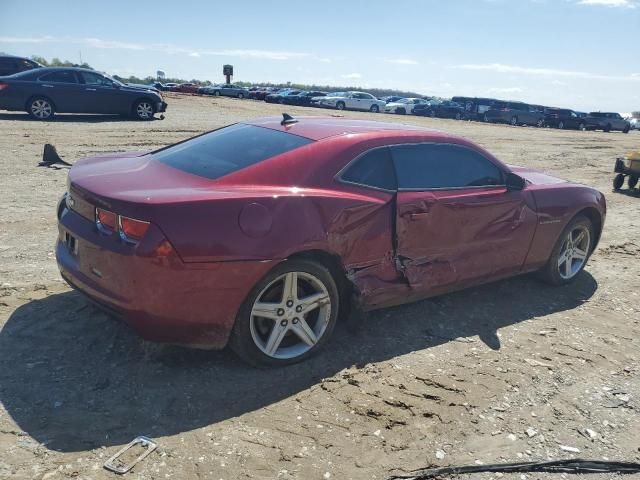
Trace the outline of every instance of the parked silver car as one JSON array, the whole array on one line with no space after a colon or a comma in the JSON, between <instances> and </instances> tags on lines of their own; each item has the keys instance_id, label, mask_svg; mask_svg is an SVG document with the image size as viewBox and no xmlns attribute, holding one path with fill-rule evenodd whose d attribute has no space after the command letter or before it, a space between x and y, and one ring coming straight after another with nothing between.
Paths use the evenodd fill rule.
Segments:
<instances>
[{"instance_id":1,"label":"parked silver car","mask_svg":"<svg viewBox=\"0 0 640 480\"><path fill-rule=\"evenodd\" d=\"M209 87L204 88L203 93L216 96L226 96L240 98L240 99L248 97L249 93L248 89L238 86L231 84L222 84L218 85L214 85Z\"/></svg>"},{"instance_id":2,"label":"parked silver car","mask_svg":"<svg viewBox=\"0 0 640 480\"><path fill-rule=\"evenodd\" d=\"M384 110L386 103L370 94L365 92L351 91L347 92L336 92L327 94L327 96L314 98L312 104L323 107L334 108L341 110L349 109L370 111L376 113Z\"/></svg>"}]
</instances>

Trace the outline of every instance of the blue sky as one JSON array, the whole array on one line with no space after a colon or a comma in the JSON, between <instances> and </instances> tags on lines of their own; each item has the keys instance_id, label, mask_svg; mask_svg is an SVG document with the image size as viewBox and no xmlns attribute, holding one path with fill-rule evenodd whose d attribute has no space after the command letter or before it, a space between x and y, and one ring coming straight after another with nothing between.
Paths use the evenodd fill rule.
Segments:
<instances>
[{"instance_id":1,"label":"blue sky","mask_svg":"<svg viewBox=\"0 0 640 480\"><path fill-rule=\"evenodd\" d=\"M233 63L237 80L309 83L409 89L428 95L467 95L500 97L585 110L601 109L627 112L640 109L640 0L386 0L298 1L294 2L244 0L235 2L158 0L151 2L114 0L77 2L21 0L0 0L0 51L27 56L35 54L78 61L80 57L96 68L111 74L148 76L161 69L171 76L222 81L222 64Z\"/></svg>"}]
</instances>

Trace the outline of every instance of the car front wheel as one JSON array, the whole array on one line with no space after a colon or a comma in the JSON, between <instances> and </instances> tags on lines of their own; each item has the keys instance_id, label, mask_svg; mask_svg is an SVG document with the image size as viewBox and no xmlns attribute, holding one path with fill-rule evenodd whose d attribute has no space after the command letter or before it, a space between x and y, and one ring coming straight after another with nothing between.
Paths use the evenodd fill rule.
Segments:
<instances>
[{"instance_id":1,"label":"car front wheel","mask_svg":"<svg viewBox=\"0 0 640 480\"><path fill-rule=\"evenodd\" d=\"M317 352L326 342L334 329L338 313L339 297L337 286L329 270L320 264L309 260L288 260L275 267L267 276L256 285L241 307L230 340L230 346L239 357L253 365L282 366L302 361Z\"/></svg>"},{"instance_id":2,"label":"car front wheel","mask_svg":"<svg viewBox=\"0 0 640 480\"><path fill-rule=\"evenodd\" d=\"M55 113L53 105L49 99L42 97L35 97L29 101L27 108L28 114L34 119L43 121L52 119Z\"/></svg>"},{"instance_id":3,"label":"car front wheel","mask_svg":"<svg viewBox=\"0 0 640 480\"><path fill-rule=\"evenodd\" d=\"M573 281L578 274L583 270L592 251L594 235L592 222L587 218L581 215L574 218L563 231L555 245L550 258L546 266L541 270L542 278L549 283L555 285L560 285L567 284Z\"/></svg>"},{"instance_id":4,"label":"car front wheel","mask_svg":"<svg viewBox=\"0 0 640 480\"><path fill-rule=\"evenodd\" d=\"M154 109L152 103L148 100L139 100L134 104L133 111L134 116L139 120L147 121L153 119L154 113Z\"/></svg>"},{"instance_id":5,"label":"car front wheel","mask_svg":"<svg viewBox=\"0 0 640 480\"><path fill-rule=\"evenodd\" d=\"M344 102L337 102L336 104L336 108L339 110L343 110L345 109L345 105Z\"/></svg>"},{"instance_id":6,"label":"car front wheel","mask_svg":"<svg viewBox=\"0 0 640 480\"><path fill-rule=\"evenodd\" d=\"M370 107L370 111L373 113L378 113L379 111L379 106L374 104Z\"/></svg>"}]
</instances>

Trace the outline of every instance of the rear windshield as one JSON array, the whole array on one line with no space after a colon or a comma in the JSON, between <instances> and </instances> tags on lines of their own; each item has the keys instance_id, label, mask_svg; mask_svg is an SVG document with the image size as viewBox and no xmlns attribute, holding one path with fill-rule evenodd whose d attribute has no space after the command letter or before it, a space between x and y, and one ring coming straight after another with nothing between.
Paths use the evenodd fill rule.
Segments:
<instances>
[{"instance_id":1,"label":"rear windshield","mask_svg":"<svg viewBox=\"0 0 640 480\"><path fill-rule=\"evenodd\" d=\"M241 124L235 124L160 150L153 153L154 158L167 165L189 173L210 179L216 179L267 159L290 151L313 142L310 139L287 133L257 126Z\"/></svg>"}]
</instances>

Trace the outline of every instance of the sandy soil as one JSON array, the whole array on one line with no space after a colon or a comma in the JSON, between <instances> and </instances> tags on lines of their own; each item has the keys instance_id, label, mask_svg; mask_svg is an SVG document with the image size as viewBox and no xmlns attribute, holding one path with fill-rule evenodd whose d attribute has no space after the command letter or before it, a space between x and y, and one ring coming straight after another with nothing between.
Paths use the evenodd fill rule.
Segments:
<instances>
[{"instance_id":1,"label":"sandy soil","mask_svg":"<svg viewBox=\"0 0 640 480\"><path fill-rule=\"evenodd\" d=\"M159 442L159 449L135 468L128 478L176 478L385 479L389 474L422 466L579 457L640 461L640 196L610 191L614 158L640 146L640 134L563 131L359 113L345 115L426 125L460 134L475 140L509 163L529 166L597 187L607 195L609 211L601 244L586 270L572 286L554 289L526 276L371 314L357 335L339 327L324 352L304 364L277 370L249 369L228 352L204 352L148 344L135 337L128 328L89 305L60 281L52 251L56 233L55 204L65 189L66 170L36 168L44 143L53 143L68 162L101 152L152 149L237 120L281 112L284 108L257 101L170 96L166 120L143 123L109 117L63 116L51 123L37 123L18 113L0 114L0 478L115 478L101 466L105 459L137 435L146 434ZM324 114L316 109L285 108L292 114Z\"/></svg>"}]
</instances>

